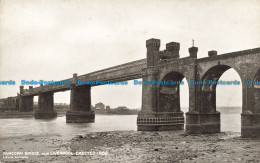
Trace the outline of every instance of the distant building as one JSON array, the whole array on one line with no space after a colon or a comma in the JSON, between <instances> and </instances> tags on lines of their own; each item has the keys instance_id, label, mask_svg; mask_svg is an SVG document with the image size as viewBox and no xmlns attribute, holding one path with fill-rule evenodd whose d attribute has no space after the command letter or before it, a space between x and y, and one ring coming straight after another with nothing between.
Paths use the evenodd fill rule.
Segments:
<instances>
[{"instance_id":1,"label":"distant building","mask_svg":"<svg viewBox=\"0 0 260 163\"><path fill-rule=\"evenodd\" d=\"M110 110L111 109L109 105L107 105L106 108L106 110Z\"/></svg>"},{"instance_id":2,"label":"distant building","mask_svg":"<svg viewBox=\"0 0 260 163\"><path fill-rule=\"evenodd\" d=\"M104 110L105 109L105 105L103 103L99 102L100 103L95 104L95 109L99 109Z\"/></svg>"},{"instance_id":3,"label":"distant building","mask_svg":"<svg viewBox=\"0 0 260 163\"><path fill-rule=\"evenodd\" d=\"M128 108L125 106L118 106L118 107L113 109L107 110L108 113L113 114L130 115L137 114L138 114L138 111L136 110L132 110Z\"/></svg>"},{"instance_id":4,"label":"distant building","mask_svg":"<svg viewBox=\"0 0 260 163\"><path fill-rule=\"evenodd\" d=\"M125 106L118 106L117 109L129 109Z\"/></svg>"}]
</instances>

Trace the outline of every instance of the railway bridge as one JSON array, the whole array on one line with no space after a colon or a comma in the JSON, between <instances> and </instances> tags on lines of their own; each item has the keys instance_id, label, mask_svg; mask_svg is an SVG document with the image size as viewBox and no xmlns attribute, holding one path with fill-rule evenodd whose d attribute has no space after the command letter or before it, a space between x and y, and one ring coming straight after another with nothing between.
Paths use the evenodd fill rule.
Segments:
<instances>
[{"instance_id":1,"label":"railway bridge","mask_svg":"<svg viewBox=\"0 0 260 163\"><path fill-rule=\"evenodd\" d=\"M95 114L91 109L91 87L97 85L79 85L77 80L86 81L94 81L98 80L103 81L124 81L142 78L145 81L180 81L185 78L189 81L218 81L222 74L229 69L232 68L238 73L241 79L242 93L241 132L242 137L260 136L260 85L256 85L248 84L247 81L260 81L260 48L251 49L218 55L214 50L208 52L208 57L202 58L197 58L198 47L193 47L189 48L189 57L181 58L179 54L180 44L176 42L171 42L166 44L166 49L160 52L160 40L152 38L146 41L147 54L147 58L82 75L73 74L72 78L65 79L61 81L70 81L72 85L43 85L34 88L31 86L27 89L20 85L19 104L19 111L24 112L33 110L33 97L38 95L38 110L35 111L35 118L47 119L56 117L57 115L53 108L54 102L54 93L64 91L70 90L70 109L66 114L66 123L83 123L94 122L95 118ZM220 132L220 114L216 109L216 85L212 84L200 85L191 84L188 81L189 91L189 110L186 114L186 123L184 123L184 114L180 108L180 85L160 85L154 84L142 85L142 108L138 115L137 121L138 131L182 130L185 126L186 133L215 133Z\"/></svg>"}]
</instances>

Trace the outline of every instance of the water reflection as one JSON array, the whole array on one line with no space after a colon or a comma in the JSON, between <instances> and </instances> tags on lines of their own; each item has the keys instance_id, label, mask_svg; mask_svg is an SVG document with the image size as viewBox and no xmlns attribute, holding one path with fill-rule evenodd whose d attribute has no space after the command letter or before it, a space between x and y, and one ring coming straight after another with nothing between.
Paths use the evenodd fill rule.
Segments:
<instances>
[{"instance_id":1,"label":"water reflection","mask_svg":"<svg viewBox=\"0 0 260 163\"><path fill-rule=\"evenodd\" d=\"M4 119L0 119L0 138L7 137L13 137L29 135L60 135L66 137L71 137L75 135L87 133L91 132L110 131L114 131L121 130L119 131L130 130L137 130L136 119L138 115L96 115L95 123L66 123L66 116L60 117L55 118L57 119L49 120L42 120L31 118L18 118Z\"/></svg>"}]
</instances>

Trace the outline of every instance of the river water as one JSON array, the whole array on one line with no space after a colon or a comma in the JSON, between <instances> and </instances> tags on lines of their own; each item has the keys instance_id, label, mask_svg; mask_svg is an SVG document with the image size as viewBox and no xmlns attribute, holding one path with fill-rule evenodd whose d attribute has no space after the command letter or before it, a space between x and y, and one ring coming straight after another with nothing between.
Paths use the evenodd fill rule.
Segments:
<instances>
[{"instance_id":1,"label":"river water","mask_svg":"<svg viewBox=\"0 0 260 163\"><path fill-rule=\"evenodd\" d=\"M96 114L95 123L82 124L78 124L72 123L70 124L66 123L66 119L65 116L61 117L57 117L56 119L50 120L40 120L32 118L18 118L0 119L0 138L15 137L30 135L36 136L45 135L60 135L67 138L73 137L73 136L92 132L111 131L118 131L137 130L136 120L138 115L102 115ZM221 131L229 131L240 132L241 124L241 115L240 117L241 110L239 109L232 110L226 111L222 109L221 112Z\"/></svg>"}]
</instances>

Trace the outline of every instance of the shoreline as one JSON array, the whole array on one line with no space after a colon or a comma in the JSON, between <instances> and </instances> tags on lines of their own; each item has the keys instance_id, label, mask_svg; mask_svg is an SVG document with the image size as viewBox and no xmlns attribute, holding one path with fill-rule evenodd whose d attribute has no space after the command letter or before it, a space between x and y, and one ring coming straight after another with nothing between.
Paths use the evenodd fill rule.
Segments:
<instances>
[{"instance_id":1,"label":"shoreline","mask_svg":"<svg viewBox=\"0 0 260 163\"><path fill-rule=\"evenodd\" d=\"M209 135L187 135L182 131L165 131L155 132L133 131L111 131L109 132L94 132L92 133L68 137L66 138L61 135L30 135L22 137L0 138L0 151L1 149L0 160L3 161L34 162L59 161L64 162L68 161L79 162L84 162L88 161L93 162L166 162L172 162L176 161L181 162L258 162L260 161L260 139L244 139L240 138L240 133L236 132L225 132ZM9 158L3 159L3 152L38 152L42 155L34 156L28 156L28 158ZM61 152L71 152L69 155ZM50 153L47 156L43 154Z\"/></svg>"},{"instance_id":2,"label":"shoreline","mask_svg":"<svg viewBox=\"0 0 260 163\"><path fill-rule=\"evenodd\" d=\"M12 111L7 111L3 112L0 112L0 119L11 118L33 118L34 116L34 111L30 112L26 112Z\"/></svg>"}]
</instances>

